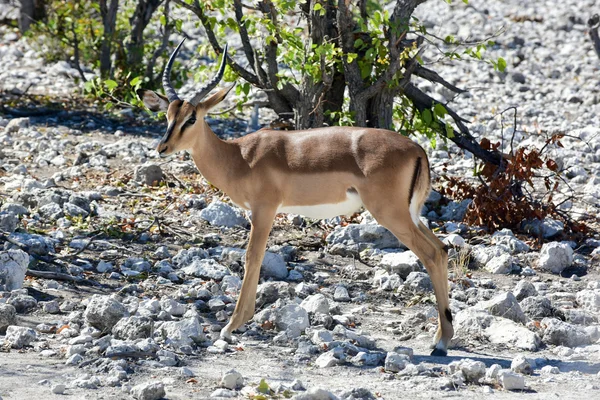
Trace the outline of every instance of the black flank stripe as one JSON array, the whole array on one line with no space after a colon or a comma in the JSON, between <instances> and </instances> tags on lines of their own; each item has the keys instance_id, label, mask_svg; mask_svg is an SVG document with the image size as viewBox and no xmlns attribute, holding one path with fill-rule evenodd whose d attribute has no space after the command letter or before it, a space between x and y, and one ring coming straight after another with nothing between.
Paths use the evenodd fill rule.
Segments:
<instances>
[{"instance_id":1,"label":"black flank stripe","mask_svg":"<svg viewBox=\"0 0 600 400\"><path fill-rule=\"evenodd\" d=\"M413 174L409 192L408 201L410 205L410 203L413 197L414 191L415 185L416 187L417 180L420 174L421 166L421 157L418 157L416 161L415 169Z\"/></svg>"}]
</instances>

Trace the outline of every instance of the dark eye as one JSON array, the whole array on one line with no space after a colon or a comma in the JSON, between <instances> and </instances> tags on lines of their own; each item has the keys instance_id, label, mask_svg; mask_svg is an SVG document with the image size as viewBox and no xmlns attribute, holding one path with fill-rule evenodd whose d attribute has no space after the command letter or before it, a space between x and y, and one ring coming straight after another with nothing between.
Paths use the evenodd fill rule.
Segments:
<instances>
[{"instance_id":1,"label":"dark eye","mask_svg":"<svg viewBox=\"0 0 600 400\"><path fill-rule=\"evenodd\" d=\"M188 119L185 124L188 125L193 125L196 121L196 117L192 117Z\"/></svg>"}]
</instances>

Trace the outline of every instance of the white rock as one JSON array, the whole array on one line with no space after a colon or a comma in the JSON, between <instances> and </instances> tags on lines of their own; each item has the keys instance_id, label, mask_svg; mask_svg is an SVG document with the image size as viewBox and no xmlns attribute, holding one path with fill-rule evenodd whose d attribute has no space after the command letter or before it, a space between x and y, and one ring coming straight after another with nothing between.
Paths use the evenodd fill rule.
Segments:
<instances>
[{"instance_id":1,"label":"white rock","mask_svg":"<svg viewBox=\"0 0 600 400\"><path fill-rule=\"evenodd\" d=\"M181 269L181 271L188 275L205 279L221 280L225 276L230 274L229 269L212 259L194 259L190 264Z\"/></svg>"},{"instance_id":2,"label":"white rock","mask_svg":"<svg viewBox=\"0 0 600 400\"><path fill-rule=\"evenodd\" d=\"M25 327L12 325L7 327L5 340L10 344L12 348L19 349L30 344L31 342L35 340L37 336L35 331L33 329Z\"/></svg>"},{"instance_id":3,"label":"white rock","mask_svg":"<svg viewBox=\"0 0 600 400\"><path fill-rule=\"evenodd\" d=\"M508 274L512 272L514 263L513 258L510 254L503 254L491 258L485 265L485 269L490 272L494 274Z\"/></svg>"},{"instance_id":4,"label":"white rock","mask_svg":"<svg viewBox=\"0 0 600 400\"><path fill-rule=\"evenodd\" d=\"M324 389L318 388L312 388L303 393L298 394L291 398L294 400L338 400L338 397L332 393Z\"/></svg>"},{"instance_id":5,"label":"white rock","mask_svg":"<svg viewBox=\"0 0 600 400\"><path fill-rule=\"evenodd\" d=\"M547 365L541 368L541 373L544 374L559 374L560 372L559 368L554 366Z\"/></svg>"},{"instance_id":6,"label":"white rock","mask_svg":"<svg viewBox=\"0 0 600 400\"><path fill-rule=\"evenodd\" d=\"M478 383L480 379L484 377L486 372L486 367L484 362L468 359L464 359L459 361L458 369L463 373L465 379L469 382Z\"/></svg>"},{"instance_id":7,"label":"white rock","mask_svg":"<svg viewBox=\"0 0 600 400\"><path fill-rule=\"evenodd\" d=\"M329 314L329 302L324 295L319 293L314 295L309 296L301 302L300 306L310 313L314 313Z\"/></svg>"},{"instance_id":8,"label":"white rock","mask_svg":"<svg viewBox=\"0 0 600 400\"><path fill-rule=\"evenodd\" d=\"M264 256L261 267L261 274L266 277L271 277L277 279L284 279L288 276L288 272L287 265L281 255L267 251Z\"/></svg>"},{"instance_id":9,"label":"white rock","mask_svg":"<svg viewBox=\"0 0 600 400\"><path fill-rule=\"evenodd\" d=\"M509 319L493 316L487 312L471 308L460 311L454 315L455 336L455 340L469 342L476 338L484 338L495 344L501 344L510 347L515 347L523 350L536 351L541 343L539 336L522 325L516 323Z\"/></svg>"},{"instance_id":10,"label":"white rock","mask_svg":"<svg viewBox=\"0 0 600 400\"><path fill-rule=\"evenodd\" d=\"M505 292L495 296L488 301L480 302L477 304L476 308L488 310L492 315L500 317L507 318L519 323L525 323L527 319L515 297L511 292Z\"/></svg>"},{"instance_id":11,"label":"white rock","mask_svg":"<svg viewBox=\"0 0 600 400\"><path fill-rule=\"evenodd\" d=\"M399 354L395 352L388 352L385 360L384 369L390 372L398 372L404 369L411 362L408 356L404 354Z\"/></svg>"},{"instance_id":12,"label":"white rock","mask_svg":"<svg viewBox=\"0 0 600 400\"><path fill-rule=\"evenodd\" d=\"M17 321L16 316L16 310L14 306L10 304L0 303L0 334L4 334L9 325L15 325Z\"/></svg>"},{"instance_id":13,"label":"white rock","mask_svg":"<svg viewBox=\"0 0 600 400\"><path fill-rule=\"evenodd\" d=\"M333 297L335 301L342 302L347 302L351 300L347 289L343 286L337 286L335 290L334 295Z\"/></svg>"},{"instance_id":14,"label":"white rock","mask_svg":"<svg viewBox=\"0 0 600 400\"><path fill-rule=\"evenodd\" d=\"M538 261L538 267L543 270L549 271L556 274L560 274L565 269L571 266L573 262L573 250L569 244L558 242L553 242L543 244Z\"/></svg>"},{"instance_id":15,"label":"white rock","mask_svg":"<svg viewBox=\"0 0 600 400\"><path fill-rule=\"evenodd\" d=\"M520 374L531 375L534 369L535 363L533 363L523 355L519 355L513 359L511 363L511 370L515 372Z\"/></svg>"},{"instance_id":16,"label":"white rock","mask_svg":"<svg viewBox=\"0 0 600 400\"><path fill-rule=\"evenodd\" d=\"M569 347L574 347L591 344L593 341L593 337L588 334L583 328L562 321L555 318L544 318L541 322L543 329L543 337L542 339L545 343Z\"/></svg>"},{"instance_id":17,"label":"white rock","mask_svg":"<svg viewBox=\"0 0 600 400\"><path fill-rule=\"evenodd\" d=\"M303 307L295 304L289 304L276 310L275 323L278 328L287 332L288 336L292 338L298 337L310 325L308 313Z\"/></svg>"},{"instance_id":18,"label":"white rock","mask_svg":"<svg viewBox=\"0 0 600 400\"><path fill-rule=\"evenodd\" d=\"M519 301L523 300L523 299L528 297L537 296L538 293L533 284L527 280L520 280L517 285L513 291L515 298Z\"/></svg>"},{"instance_id":19,"label":"white rock","mask_svg":"<svg viewBox=\"0 0 600 400\"><path fill-rule=\"evenodd\" d=\"M579 305L583 308L592 311L600 311L600 290L596 289L595 290L589 289L585 289L577 293L576 300Z\"/></svg>"},{"instance_id":20,"label":"white rock","mask_svg":"<svg viewBox=\"0 0 600 400\"><path fill-rule=\"evenodd\" d=\"M64 384L56 384L51 387L51 392L54 394L64 394L66 387Z\"/></svg>"},{"instance_id":21,"label":"white rock","mask_svg":"<svg viewBox=\"0 0 600 400\"><path fill-rule=\"evenodd\" d=\"M342 353L340 348L335 348L320 355L315 361L315 365L321 368L327 368L342 364L341 363L341 360L337 357Z\"/></svg>"},{"instance_id":22,"label":"white rock","mask_svg":"<svg viewBox=\"0 0 600 400\"><path fill-rule=\"evenodd\" d=\"M90 300L83 315L89 324L94 327L104 331L111 330L114 325L122 318L124 317L127 311L125 306L110 296L94 295Z\"/></svg>"},{"instance_id":23,"label":"white rock","mask_svg":"<svg viewBox=\"0 0 600 400\"><path fill-rule=\"evenodd\" d=\"M158 185L163 178L163 174L162 170L160 166L156 164L147 163L136 168L133 179L138 182L142 183L149 186L154 186Z\"/></svg>"},{"instance_id":24,"label":"white rock","mask_svg":"<svg viewBox=\"0 0 600 400\"><path fill-rule=\"evenodd\" d=\"M166 343L171 345L177 348L201 342L206 339L203 330L197 318L187 318L180 321L172 321L164 322L160 327L160 332Z\"/></svg>"},{"instance_id":25,"label":"white rock","mask_svg":"<svg viewBox=\"0 0 600 400\"><path fill-rule=\"evenodd\" d=\"M160 382L149 382L135 385L131 391L132 396L137 400L158 400L166 396L166 392L164 388L164 384Z\"/></svg>"},{"instance_id":26,"label":"white rock","mask_svg":"<svg viewBox=\"0 0 600 400\"><path fill-rule=\"evenodd\" d=\"M502 386L506 390L523 390L525 387L525 380L523 376L514 372L510 370L502 370L498 372L498 381Z\"/></svg>"},{"instance_id":27,"label":"white rock","mask_svg":"<svg viewBox=\"0 0 600 400\"><path fill-rule=\"evenodd\" d=\"M385 268L388 272L398 274L402 279L406 279L411 272L416 272L422 270L417 256L411 251L407 251L401 252L391 252L385 253L380 262L380 265Z\"/></svg>"},{"instance_id":28,"label":"white rock","mask_svg":"<svg viewBox=\"0 0 600 400\"><path fill-rule=\"evenodd\" d=\"M27 268L29 264L29 255L25 252L19 249L12 249L0 252L0 285L4 285L5 291L10 291L22 288Z\"/></svg>"},{"instance_id":29,"label":"white rock","mask_svg":"<svg viewBox=\"0 0 600 400\"><path fill-rule=\"evenodd\" d=\"M177 316L179 317L184 315L187 309L186 305L182 304L175 300L170 298L165 298L160 301L162 310L168 313L173 316Z\"/></svg>"},{"instance_id":30,"label":"white rock","mask_svg":"<svg viewBox=\"0 0 600 400\"><path fill-rule=\"evenodd\" d=\"M466 245L466 241L460 235L452 233L452 234L447 235L443 240L445 244L454 246L458 247L462 247Z\"/></svg>"},{"instance_id":31,"label":"white rock","mask_svg":"<svg viewBox=\"0 0 600 400\"><path fill-rule=\"evenodd\" d=\"M230 398L237 397L237 392L232 390L226 389L220 388L222 389L217 389L212 392L210 396L212 398Z\"/></svg>"},{"instance_id":32,"label":"white rock","mask_svg":"<svg viewBox=\"0 0 600 400\"><path fill-rule=\"evenodd\" d=\"M248 221L240 210L220 201L215 200L206 208L200 211L199 217L207 221L212 225L227 227L231 227L238 226L245 227L248 225Z\"/></svg>"},{"instance_id":33,"label":"white rock","mask_svg":"<svg viewBox=\"0 0 600 400\"><path fill-rule=\"evenodd\" d=\"M244 380L241 374L234 369L233 369L224 373L221 379L220 385L225 388L230 389L236 389L241 388L244 384Z\"/></svg>"},{"instance_id":34,"label":"white rock","mask_svg":"<svg viewBox=\"0 0 600 400\"><path fill-rule=\"evenodd\" d=\"M30 124L29 116L24 118L15 118L10 120L4 129L4 132L9 133L18 132L22 128L28 128Z\"/></svg>"}]
</instances>

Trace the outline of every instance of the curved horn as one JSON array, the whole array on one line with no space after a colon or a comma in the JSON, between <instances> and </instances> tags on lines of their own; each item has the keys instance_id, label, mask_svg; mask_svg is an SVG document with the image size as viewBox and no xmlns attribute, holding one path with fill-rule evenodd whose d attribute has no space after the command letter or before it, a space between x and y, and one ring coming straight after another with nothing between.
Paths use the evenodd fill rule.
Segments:
<instances>
[{"instance_id":1,"label":"curved horn","mask_svg":"<svg viewBox=\"0 0 600 400\"><path fill-rule=\"evenodd\" d=\"M168 98L169 102L172 102L179 99L177 94L170 81L170 75L172 66L175 59L180 49L186 39L185 37L179 44L172 54L166 66L164 71L162 80L163 84L163 87Z\"/></svg>"},{"instance_id":2,"label":"curved horn","mask_svg":"<svg viewBox=\"0 0 600 400\"><path fill-rule=\"evenodd\" d=\"M200 89L194 97L189 101L194 107L219 83L223 76L227 57L228 45L226 44L224 48L221 63L218 71L216 75L208 82L202 87Z\"/></svg>"}]
</instances>

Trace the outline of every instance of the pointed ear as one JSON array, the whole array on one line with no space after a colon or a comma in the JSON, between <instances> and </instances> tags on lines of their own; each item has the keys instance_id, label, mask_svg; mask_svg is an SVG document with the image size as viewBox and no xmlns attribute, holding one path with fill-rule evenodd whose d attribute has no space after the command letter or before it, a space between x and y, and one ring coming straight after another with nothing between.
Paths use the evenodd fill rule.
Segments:
<instances>
[{"instance_id":1,"label":"pointed ear","mask_svg":"<svg viewBox=\"0 0 600 400\"><path fill-rule=\"evenodd\" d=\"M169 104L168 98L151 90L139 89L136 92L138 96L143 102L146 107L150 110L154 112L163 111L167 111Z\"/></svg>"},{"instance_id":2,"label":"pointed ear","mask_svg":"<svg viewBox=\"0 0 600 400\"><path fill-rule=\"evenodd\" d=\"M211 109L220 103L235 86L235 82L233 85L227 88L222 89L204 101L199 104L199 107L207 111Z\"/></svg>"}]
</instances>

